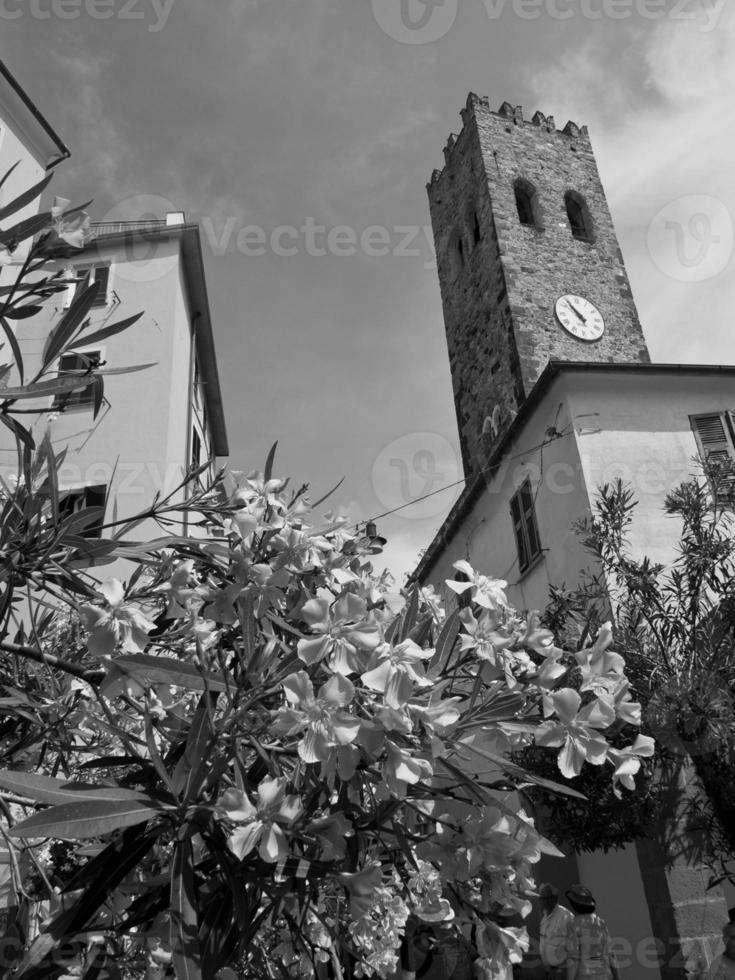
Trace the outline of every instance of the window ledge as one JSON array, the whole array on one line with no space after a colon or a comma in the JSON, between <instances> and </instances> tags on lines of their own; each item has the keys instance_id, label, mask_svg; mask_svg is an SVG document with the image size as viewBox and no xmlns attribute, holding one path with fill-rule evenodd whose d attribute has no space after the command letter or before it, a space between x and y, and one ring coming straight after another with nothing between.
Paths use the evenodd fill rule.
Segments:
<instances>
[{"instance_id":1,"label":"window ledge","mask_svg":"<svg viewBox=\"0 0 735 980\"><path fill-rule=\"evenodd\" d=\"M540 564L545 560L545 556L546 550L542 548L536 556L531 561L524 570L519 573L519 581L521 581Z\"/></svg>"}]
</instances>

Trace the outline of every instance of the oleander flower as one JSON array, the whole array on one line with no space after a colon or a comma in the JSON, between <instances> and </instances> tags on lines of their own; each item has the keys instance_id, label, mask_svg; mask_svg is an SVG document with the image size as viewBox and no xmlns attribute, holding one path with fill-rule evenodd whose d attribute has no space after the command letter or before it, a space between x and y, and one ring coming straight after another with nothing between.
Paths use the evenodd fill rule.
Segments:
<instances>
[{"instance_id":1,"label":"oleander flower","mask_svg":"<svg viewBox=\"0 0 735 980\"><path fill-rule=\"evenodd\" d=\"M615 720L615 709L598 698L580 710L581 698L578 692L568 688L564 688L547 696L558 720L548 720L542 723L535 735L537 745L562 748L558 756L558 765L561 772L567 779L579 775L584 761L601 766L607 757L609 744L596 730L606 730Z\"/></svg>"},{"instance_id":2,"label":"oleander flower","mask_svg":"<svg viewBox=\"0 0 735 980\"><path fill-rule=\"evenodd\" d=\"M287 780L281 777L263 779L257 789L257 803L253 804L245 792L235 788L227 789L218 802L218 810L230 821L237 824L228 839L228 844L233 853L242 861L257 845L260 858L272 864L286 857L289 852L288 842L282 827L292 824L302 811L301 801L297 795L286 795Z\"/></svg>"},{"instance_id":3,"label":"oleander flower","mask_svg":"<svg viewBox=\"0 0 735 980\"><path fill-rule=\"evenodd\" d=\"M118 579L112 579L98 586L97 591L104 596L107 604L103 607L87 603L81 604L78 611L83 624L88 632L87 647L94 656L102 657L111 655L119 644L125 652L142 652L148 643L148 634L155 626L136 605L124 603L124 587Z\"/></svg>"},{"instance_id":4,"label":"oleander flower","mask_svg":"<svg viewBox=\"0 0 735 980\"><path fill-rule=\"evenodd\" d=\"M306 763L328 762L334 748L351 744L357 737L360 727L360 721L344 709L353 700L355 689L349 679L339 674L332 676L319 690L315 698L312 682L305 671L300 671L287 677L282 683L288 705L275 711L273 722L273 732L288 735L304 733L298 744L298 752L301 759Z\"/></svg>"}]
</instances>

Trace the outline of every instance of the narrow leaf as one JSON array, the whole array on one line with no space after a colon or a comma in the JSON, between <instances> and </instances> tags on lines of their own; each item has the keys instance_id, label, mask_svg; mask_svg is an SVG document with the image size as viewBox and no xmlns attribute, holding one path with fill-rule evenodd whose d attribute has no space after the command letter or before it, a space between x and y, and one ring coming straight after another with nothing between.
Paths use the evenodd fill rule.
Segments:
<instances>
[{"instance_id":1,"label":"narrow leaf","mask_svg":"<svg viewBox=\"0 0 735 980\"><path fill-rule=\"evenodd\" d=\"M31 433L26 429L13 417L6 413L0 413L0 422L12 431L18 439L31 450L35 449L35 444Z\"/></svg>"},{"instance_id":2,"label":"narrow leaf","mask_svg":"<svg viewBox=\"0 0 735 980\"><path fill-rule=\"evenodd\" d=\"M173 955L173 965L177 980L202 980L198 934L192 845L190 837L175 843L171 871L170 922L170 944Z\"/></svg>"},{"instance_id":3,"label":"narrow leaf","mask_svg":"<svg viewBox=\"0 0 735 980\"><path fill-rule=\"evenodd\" d=\"M10 829L9 834L14 837L51 837L68 840L75 840L101 836L123 828L142 823L160 815L164 810L156 801L136 799L128 801L94 800L82 803L63 804L33 815Z\"/></svg>"},{"instance_id":4,"label":"narrow leaf","mask_svg":"<svg viewBox=\"0 0 735 980\"><path fill-rule=\"evenodd\" d=\"M43 358L43 367L46 368L50 364L63 352L92 307L100 289L100 282L94 282L75 299L56 327L49 336L44 347Z\"/></svg>"},{"instance_id":5,"label":"narrow leaf","mask_svg":"<svg viewBox=\"0 0 735 980\"><path fill-rule=\"evenodd\" d=\"M0 787L43 804L59 804L92 800L109 800L122 801L139 800L150 801L151 799L146 793L114 786L104 786L71 781L55 778L39 773L28 773L12 770L0 770Z\"/></svg>"},{"instance_id":6,"label":"narrow leaf","mask_svg":"<svg viewBox=\"0 0 735 980\"><path fill-rule=\"evenodd\" d=\"M4 315L11 320L20 320L29 318L41 312L42 306L30 304L23 306L4 307Z\"/></svg>"},{"instance_id":7,"label":"narrow leaf","mask_svg":"<svg viewBox=\"0 0 735 980\"><path fill-rule=\"evenodd\" d=\"M266 461L264 475L264 479L266 482L271 479L276 450L277 448L278 442L276 441L269 451Z\"/></svg>"},{"instance_id":8,"label":"narrow leaf","mask_svg":"<svg viewBox=\"0 0 735 980\"><path fill-rule=\"evenodd\" d=\"M14 171L19 165L21 161L16 161L8 170L3 176L0 180L0 188L2 187Z\"/></svg>"},{"instance_id":9,"label":"narrow leaf","mask_svg":"<svg viewBox=\"0 0 735 980\"><path fill-rule=\"evenodd\" d=\"M145 686L161 683L179 686L189 690L224 692L228 689L223 675L219 673L207 673L205 678L197 667L187 662L176 659L143 654L115 656L114 666L132 676Z\"/></svg>"},{"instance_id":10,"label":"narrow leaf","mask_svg":"<svg viewBox=\"0 0 735 980\"><path fill-rule=\"evenodd\" d=\"M416 623L419 606L419 596L420 590L418 585L415 585L411 592L408 603L402 618L401 626L399 636L399 642L404 641L409 635Z\"/></svg>"},{"instance_id":11,"label":"narrow leaf","mask_svg":"<svg viewBox=\"0 0 735 980\"><path fill-rule=\"evenodd\" d=\"M429 670L439 675L443 673L453 649L459 632L460 626L459 610L455 609L446 619L437 641L434 655L429 664Z\"/></svg>"},{"instance_id":12,"label":"narrow leaf","mask_svg":"<svg viewBox=\"0 0 735 980\"><path fill-rule=\"evenodd\" d=\"M49 226L52 220L50 212L43 212L43 213L33 216L18 223L5 231L0 231L0 243L12 250L19 244L25 240L32 237Z\"/></svg>"},{"instance_id":13,"label":"narrow leaf","mask_svg":"<svg viewBox=\"0 0 735 980\"><path fill-rule=\"evenodd\" d=\"M4 332L12 350L14 359L19 372L20 383L23 384L24 376L24 368L22 356L18 342L14 332L4 316L0 316L0 325Z\"/></svg>"},{"instance_id":14,"label":"narrow leaf","mask_svg":"<svg viewBox=\"0 0 735 980\"><path fill-rule=\"evenodd\" d=\"M84 345L88 345L100 342L123 331L139 320L142 315L142 312L118 322L104 327L90 334L82 334L79 339Z\"/></svg>"},{"instance_id":15,"label":"narrow leaf","mask_svg":"<svg viewBox=\"0 0 735 980\"><path fill-rule=\"evenodd\" d=\"M84 372L70 373L61 376L29 384L24 386L0 389L0 396L6 399L21 399L47 397L59 394L67 394L73 391L83 389L94 383L94 375Z\"/></svg>"},{"instance_id":16,"label":"narrow leaf","mask_svg":"<svg viewBox=\"0 0 735 980\"><path fill-rule=\"evenodd\" d=\"M41 194L52 178L53 174L48 174L32 187L24 192L4 207L0 209L0 221L4 220L17 212L27 205L31 203Z\"/></svg>"},{"instance_id":17,"label":"narrow leaf","mask_svg":"<svg viewBox=\"0 0 735 980\"><path fill-rule=\"evenodd\" d=\"M200 699L189 730L183 755L177 764L173 777L174 790L178 795L182 795L184 802L189 802L197 796L204 781L209 760L209 744L213 734L211 722L211 716L216 704L217 695L204 694Z\"/></svg>"}]
</instances>

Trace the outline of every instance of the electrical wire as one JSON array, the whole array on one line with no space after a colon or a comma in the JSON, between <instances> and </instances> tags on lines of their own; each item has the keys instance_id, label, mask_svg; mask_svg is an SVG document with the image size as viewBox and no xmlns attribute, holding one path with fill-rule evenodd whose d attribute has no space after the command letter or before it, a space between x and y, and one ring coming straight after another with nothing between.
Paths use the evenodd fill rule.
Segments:
<instances>
[{"instance_id":1,"label":"electrical wire","mask_svg":"<svg viewBox=\"0 0 735 980\"><path fill-rule=\"evenodd\" d=\"M479 470L471 475L474 477L497 472L502 465L506 465L539 450L543 451L546 446L571 434L572 422L561 432L557 431L555 425L550 427L546 432L553 432L544 441L492 466ZM383 518L394 514L406 508L422 502L440 493L466 483L467 479L463 478L403 504L374 516L367 521L361 521L353 526L357 531L367 523L374 523Z\"/></svg>"}]
</instances>

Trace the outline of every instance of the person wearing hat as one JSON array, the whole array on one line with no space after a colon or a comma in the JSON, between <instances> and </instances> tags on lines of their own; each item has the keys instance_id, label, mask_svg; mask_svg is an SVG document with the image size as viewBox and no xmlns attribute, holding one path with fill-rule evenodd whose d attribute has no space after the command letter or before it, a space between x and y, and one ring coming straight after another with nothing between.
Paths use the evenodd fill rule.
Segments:
<instances>
[{"instance_id":1,"label":"person wearing hat","mask_svg":"<svg viewBox=\"0 0 735 980\"><path fill-rule=\"evenodd\" d=\"M596 912L596 902L590 890L580 884L575 884L565 893L574 914L568 928L566 944L566 980L618 980L618 972L610 948L610 937L606 923Z\"/></svg>"},{"instance_id":2,"label":"person wearing hat","mask_svg":"<svg viewBox=\"0 0 735 980\"><path fill-rule=\"evenodd\" d=\"M559 893L557 888L545 882L539 889L539 899L542 912L540 927L540 955L546 974L547 980L566 980L566 938L569 926L573 918L573 913L558 902Z\"/></svg>"},{"instance_id":3,"label":"person wearing hat","mask_svg":"<svg viewBox=\"0 0 735 980\"><path fill-rule=\"evenodd\" d=\"M735 980L735 922L730 921L723 928L722 933L725 949L723 953L715 958L707 973L707 980Z\"/></svg>"}]
</instances>

